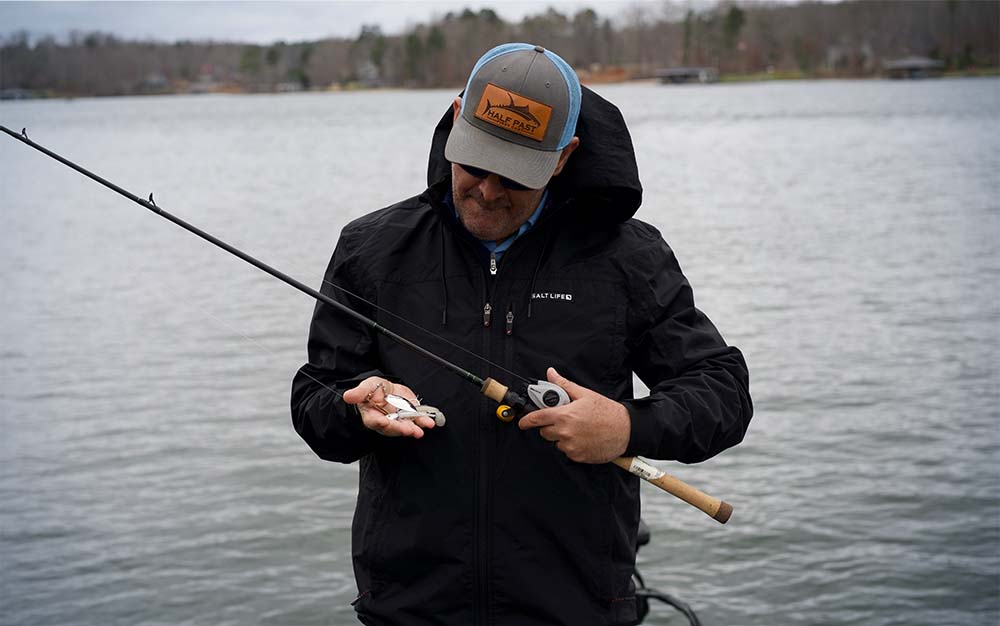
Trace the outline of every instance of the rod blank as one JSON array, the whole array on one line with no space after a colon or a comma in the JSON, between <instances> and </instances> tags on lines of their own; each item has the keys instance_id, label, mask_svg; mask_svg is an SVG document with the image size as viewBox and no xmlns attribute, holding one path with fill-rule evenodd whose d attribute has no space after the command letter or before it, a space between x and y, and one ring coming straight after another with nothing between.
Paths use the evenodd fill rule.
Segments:
<instances>
[{"instance_id":1,"label":"rod blank","mask_svg":"<svg viewBox=\"0 0 1000 626\"><path fill-rule=\"evenodd\" d=\"M106 179L47 149L28 138L24 130L20 134L0 125L0 130L20 141L116 192L173 223L211 243L319 301L364 324L373 330L415 351L481 388L485 381L477 376L384 327L378 323L248 254L203 230L167 212L152 202L152 194L145 200Z\"/></svg>"},{"instance_id":2,"label":"rod blank","mask_svg":"<svg viewBox=\"0 0 1000 626\"><path fill-rule=\"evenodd\" d=\"M485 380L382 326L378 323L216 237L160 208L154 201L151 192L147 201L102 177L51 151L28 138L25 128L19 134L1 125L1 131L140 205L154 213L224 250L319 301L352 318L394 341L411 349L479 387L484 394L502 404L509 397L517 397L508 388L491 379ZM724 525L732 514L732 505L708 495L682 481L659 470L637 457L619 457L611 462L697 508Z\"/></svg>"}]
</instances>

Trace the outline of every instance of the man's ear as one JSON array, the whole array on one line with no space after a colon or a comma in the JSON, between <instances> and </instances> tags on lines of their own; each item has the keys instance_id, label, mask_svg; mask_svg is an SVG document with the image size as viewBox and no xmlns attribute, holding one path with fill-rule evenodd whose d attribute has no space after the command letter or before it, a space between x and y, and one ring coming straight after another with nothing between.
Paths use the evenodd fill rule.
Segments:
<instances>
[{"instance_id":1,"label":"man's ear","mask_svg":"<svg viewBox=\"0 0 1000 626\"><path fill-rule=\"evenodd\" d=\"M581 142L578 137L574 136L564 149L563 149L556 167L553 173L553 177L557 175L562 171L570 156L577 148Z\"/></svg>"},{"instance_id":2,"label":"man's ear","mask_svg":"<svg viewBox=\"0 0 1000 626\"><path fill-rule=\"evenodd\" d=\"M453 123L457 120L461 112L461 102L462 102L460 97L456 97L453 101Z\"/></svg>"}]
</instances>

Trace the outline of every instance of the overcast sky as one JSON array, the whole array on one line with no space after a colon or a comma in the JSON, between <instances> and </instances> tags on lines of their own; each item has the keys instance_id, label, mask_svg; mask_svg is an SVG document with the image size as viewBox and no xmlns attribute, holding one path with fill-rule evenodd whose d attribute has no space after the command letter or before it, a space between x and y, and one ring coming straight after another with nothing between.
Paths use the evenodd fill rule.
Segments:
<instances>
[{"instance_id":1,"label":"overcast sky","mask_svg":"<svg viewBox=\"0 0 1000 626\"><path fill-rule=\"evenodd\" d=\"M49 34L62 38L72 30L110 32L123 38L174 41L180 39L206 39L260 43L272 43L278 40L288 41L311 40L327 37L355 37L363 24L379 24L387 34L401 33L408 25L426 22L451 10L491 8L507 21L518 21L525 16L543 12L550 6L561 12L572 14L584 8L592 8L602 17L615 17L631 5L644 4L656 11L662 10L663 1L607 0L496 1L400 0L389 2L364 2L357 0L330 2L251 2L237 1L191 2L164 1L152 2L14 2L0 1L0 34L6 35L19 30L28 30L34 37Z\"/></svg>"}]
</instances>

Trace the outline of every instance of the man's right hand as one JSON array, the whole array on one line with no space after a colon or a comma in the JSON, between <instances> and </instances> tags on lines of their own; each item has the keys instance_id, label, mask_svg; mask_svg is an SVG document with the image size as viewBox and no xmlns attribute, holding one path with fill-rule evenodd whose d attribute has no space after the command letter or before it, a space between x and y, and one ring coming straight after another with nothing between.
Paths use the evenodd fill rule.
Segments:
<instances>
[{"instance_id":1,"label":"man's right hand","mask_svg":"<svg viewBox=\"0 0 1000 626\"><path fill-rule=\"evenodd\" d=\"M356 405L359 410L364 426L385 436L406 436L420 439L424 434L424 430L435 427L434 420L428 417L420 417L414 420L389 420L386 415L396 410L384 400L387 393L407 398L415 407L419 403L413 391L404 385L396 384L381 377L369 377L354 388L344 392L343 398L346 403Z\"/></svg>"}]
</instances>

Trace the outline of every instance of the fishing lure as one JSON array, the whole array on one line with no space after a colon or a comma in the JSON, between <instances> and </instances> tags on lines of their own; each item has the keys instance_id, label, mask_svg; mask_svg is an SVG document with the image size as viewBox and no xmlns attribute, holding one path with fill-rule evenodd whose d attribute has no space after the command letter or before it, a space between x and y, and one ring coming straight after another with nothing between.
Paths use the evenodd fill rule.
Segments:
<instances>
[{"instance_id":1,"label":"fishing lure","mask_svg":"<svg viewBox=\"0 0 1000 626\"><path fill-rule=\"evenodd\" d=\"M385 394L385 402L397 410L393 412L385 414L388 419L393 421L400 420L412 421L420 417L427 417L433 420L436 426L440 427L444 426L446 422L444 414L438 409L428 405L420 404L415 406L409 402L406 398L393 394Z\"/></svg>"}]
</instances>

